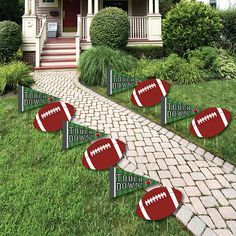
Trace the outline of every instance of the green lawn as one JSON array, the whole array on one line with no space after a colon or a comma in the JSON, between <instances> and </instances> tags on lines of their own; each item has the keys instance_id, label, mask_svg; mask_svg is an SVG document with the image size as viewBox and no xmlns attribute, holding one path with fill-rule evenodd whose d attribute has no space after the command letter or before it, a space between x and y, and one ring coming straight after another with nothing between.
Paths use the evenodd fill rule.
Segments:
<instances>
[{"instance_id":1,"label":"green lawn","mask_svg":"<svg viewBox=\"0 0 236 236\"><path fill-rule=\"evenodd\" d=\"M189 235L188 231L172 216L167 219L159 222L147 222L140 219L135 215L135 211L136 205L139 199L145 192L142 190L138 192L129 194L111 201L108 199L109 181L107 172L100 172L90 171L84 168L81 163L81 158L88 145L82 145L67 151L61 151L61 133L56 133L48 134L39 132L33 128L33 119L36 113L37 109L21 114L17 113L17 99L15 95L0 97L0 208L0 235L90 235L94 236L117 235L126 235L130 236L135 235L146 236L167 235Z\"/></svg>"},{"instance_id":2,"label":"green lawn","mask_svg":"<svg viewBox=\"0 0 236 236\"><path fill-rule=\"evenodd\" d=\"M188 85L173 85L169 92L168 97L184 103L205 108L212 107L220 107L228 109L232 114L232 119L228 127L222 134L210 139L201 139L192 136L189 131L189 126L193 117L172 123L166 126L170 130L174 131L174 132L198 145L230 162L235 165L236 163L236 123L234 119L236 111L236 80L212 81L203 83ZM155 122L160 123L160 105L150 108L138 108L131 103L130 98L133 89L129 90L109 97L109 98L126 107L146 117ZM105 96L106 97L105 88L95 87L94 90Z\"/></svg>"}]
</instances>

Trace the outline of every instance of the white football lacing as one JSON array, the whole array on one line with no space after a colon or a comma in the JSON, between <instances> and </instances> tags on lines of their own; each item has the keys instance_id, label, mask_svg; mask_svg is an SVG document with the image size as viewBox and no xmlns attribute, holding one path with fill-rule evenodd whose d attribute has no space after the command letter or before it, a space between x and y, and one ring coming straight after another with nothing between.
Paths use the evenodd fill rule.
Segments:
<instances>
[{"instance_id":1,"label":"white football lacing","mask_svg":"<svg viewBox=\"0 0 236 236\"><path fill-rule=\"evenodd\" d=\"M54 108L50 110L49 110L46 112L42 114L41 115L42 120L43 119L47 118L47 117L52 115L60 111L61 111L61 110L60 106L58 106Z\"/></svg>"},{"instance_id":2,"label":"white football lacing","mask_svg":"<svg viewBox=\"0 0 236 236\"><path fill-rule=\"evenodd\" d=\"M105 144L91 151L90 150L90 154L93 158L93 156L98 154L98 153L102 152L111 148L111 144L110 143L106 143L108 144Z\"/></svg>"},{"instance_id":3,"label":"white football lacing","mask_svg":"<svg viewBox=\"0 0 236 236\"><path fill-rule=\"evenodd\" d=\"M205 116L200 119L197 120L198 124L200 125L205 122L216 117L217 117L217 113L216 112L212 112L214 113L211 113Z\"/></svg>"},{"instance_id":4,"label":"white football lacing","mask_svg":"<svg viewBox=\"0 0 236 236\"><path fill-rule=\"evenodd\" d=\"M151 84L146 86L139 90L138 89L138 94L141 95L149 90L153 89L154 88L158 86L154 83Z\"/></svg>"},{"instance_id":5,"label":"white football lacing","mask_svg":"<svg viewBox=\"0 0 236 236\"><path fill-rule=\"evenodd\" d=\"M162 193L155 195L154 196L150 198L145 201L146 206L147 206L155 202L160 200L161 199L168 197L167 196L166 192L162 192Z\"/></svg>"}]
</instances>

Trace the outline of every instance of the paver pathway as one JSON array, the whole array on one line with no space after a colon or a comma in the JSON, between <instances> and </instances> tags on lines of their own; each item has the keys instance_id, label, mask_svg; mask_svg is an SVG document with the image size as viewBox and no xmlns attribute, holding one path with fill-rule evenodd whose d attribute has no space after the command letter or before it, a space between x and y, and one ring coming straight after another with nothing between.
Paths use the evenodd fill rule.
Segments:
<instances>
[{"instance_id":1,"label":"paver pathway","mask_svg":"<svg viewBox=\"0 0 236 236\"><path fill-rule=\"evenodd\" d=\"M120 167L128 171L142 175L146 175L161 182L164 186L172 186L181 190L184 196L183 200L183 204L175 214L178 219L195 235L218 235L223 236L236 235L236 168L232 165L206 151L175 134L143 117L101 96L77 83L77 75L75 71L48 72L35 72L34 77L36 81L34 88L43 92L59 97L75 106L76 108L76 118L81 124L104 132L127 143L128 149L126 156L119 164Z\"/></svg>"}]
</instances>

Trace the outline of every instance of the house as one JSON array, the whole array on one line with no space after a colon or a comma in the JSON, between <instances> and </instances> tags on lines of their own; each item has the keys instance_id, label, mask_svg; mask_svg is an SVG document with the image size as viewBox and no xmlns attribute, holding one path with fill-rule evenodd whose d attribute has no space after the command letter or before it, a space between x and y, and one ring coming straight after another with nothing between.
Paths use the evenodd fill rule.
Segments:
<instances>
[{"instance_id":1,"label":"house","mask_svg":"<svg viewBox=\"0 0 236 236\"><path fill-rule=\"evenodd\" d=\"M22 45L23 55L25 61L35 65L36 69L74 68L78 62L81 50L85 50L91 47L91 42L89 32L90 25L93 17L98 11L106 7L115 6L127 11L130 23L130 32L128 46L141 45L158 45L162 46L161 29L161 16L159 12L159 0L25 0L25 11L22 20L22 25L23 41ZM57 27L57 37L49 38L47 30ZM48 23L56 23L56 25L51 25Z\"/></svg>"},{"instance_id":2,"label":"house","mask_svg":"<svg viewBox=\"0 0 236 236\"><path fill-rule=\"evenodd\" d=\"M203 2L217 8L221 10L226 10L230 8L236 7L236 0L196 0L199 2Z\"/></svg>"}]
</instances>

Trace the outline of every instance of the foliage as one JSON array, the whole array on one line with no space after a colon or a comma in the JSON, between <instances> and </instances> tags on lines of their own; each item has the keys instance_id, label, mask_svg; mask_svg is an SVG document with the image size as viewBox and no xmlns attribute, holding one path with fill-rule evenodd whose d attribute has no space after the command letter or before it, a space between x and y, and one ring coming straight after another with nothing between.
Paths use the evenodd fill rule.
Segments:
<instances>
[{"instance_id":1,"label":"foliage","mask_svg":"<svg viewBox=\"0 0 236 236\"><path fill-rule=\"evenodd\" d=\"M226 50L222 49L218 49L210 47L202 47L200 48L195 50L188 53L188 60L193 64L204 71L204 78L207 79L215 79L219 78L226 79L231 79L236 78L236 64L234 59Z\"/></svg>"},{"instance_id":2,"label":"foliage","mask_svg":"<svg viewBox=\"0 0 236 236\"><path fill-rule=\"evenodd\" d=\"M165 59L152 61L146 60L140 60L137 64L136 68L132 70L129 74L130 75L139 79L144 80L148 78L150 76L156 76L161 79L166 80L172 83L186 84L195 83L201 81L203 73L202 70L197 67L193 64L189 63L188 61L184 59L179 57L175 54L172 54Z\"/></svg>"},{"instance_id":3,"label":"foliage","mask_svg":"<svg viewBox=\"0 0 236 236\"><path fill-rule=\"evenodd\" d=\"M170 10L163 22L163 36L164 44L173 52L177 53L178 55L182 55L189 50L192 50L202 46L206 46L213 45L220 38L222 26L221 19L217 10L211 7L206 4L200 3L193 1L183 0L179 3L176 6Z\"/></svg>"},{"instance_id":4,"label":"foliage","mask_svg":"<svg viewBox=\"0 0 236 236\"><path fill-rule=\"evenodd\" d=\"M165 49L163 47L157 46L134 46L130 47L126 47L126 51L131 55L137 59L154 59L163 58L163 57L165 54Z\"/></svg>"},{"instance_id":5,"label":"foliage","mask_svg":"<svg viewBox=\"0 0 236 236\"><path fill-rule=\"evenodd\" d=\"M30 66L23 64L25 63L19 62L13 62L7 65L4 65L0 67L0 93L2 93L10 89L16 91L18 84L24 85L27 86L33 83L34 82L31 75L30 74L31 70Z\"/></svg>"},{"instance_id":6,"label":"foliage","mask_svg":"<svg viewBox=\"0 0 236 236\"><path fill-rule=\"evenodd\" d=\"M82 53L79 64L80 77L80 81L87 85L95 85L106 86L106 73L108 68L110 68L119 71L126 71L131 69L135 65L135 61L133 57L128 55L125 53L118 50L114 50L110 48L102 47L95 47L97 48L92 48L83 53Z\"/></svg>"},{"instance_id":7,"label":"foliage","mask_svg":"<svg viewBox=\"0 0 236 236\"><path fill-rule=\"evenodd\" d=\"M175 6L175 4L180 2L180 0L160 0L160 12L162 16L163 20L164 19L166 15L171 9L171 8Z\"/></svg>"},{"instance_id":8,"label":"foliage","mask_svg":"<svg viewBox=\"0 0 236 236\"><path fill-rule=\"evenodd\" d=\"M216 60L215 62L215 66L216 70L220 77L220 78L229 79L236 79L236 64L233 57L229 55L229 54L226 50L222 49L219 50L219 55Z\"/></svg>"},{"instance_id":9,"label":"foliage","mask_svg":"<svg viewBox=\"0 0 236 236\"><path fill-rule=\"evenodd\" d=\"M20 47L22 40L21 30L19 26L15 23L10 21L4 21L0 22L0 62L10 62L12 58L14 58Z\"/></svg>"},{"instance_id":10,"label":"foliage","mask_svg":"<svg viewBox=\"0 0 236 236\"><path fill-rule=\"evenodd\" d=\"M219 52L217 48L207 46L205 47L201 47L195 50L191 51L188 52L186 56L190 62L200 69L202 69L204 72L204 79L214 79L219 78L219 74L217 71L218 69L216 63L215 63L218 57Z\"/></svg>"},{"instance_id":11,"label":"foliage","mask_svg":"<svg viewBox=\"0 0 236 236\"><path fill-rule=\"evenodd\" d=\"M0 21L7 20L13 21L19 24L21 24L21 18L24 12L24 1L22 0L1 0L0 3L0 13L1 11L0 17Z\"/></svg>"},{"instance_id":12,"label":"foliage","mask_svg":"<svg viewBox=\"0 0 236 236\"><path fill-rule=\"evenodd\" d=\"M120 9L115 7L109 7L104 9L103 9L96 14L93 18L90 29L90 33L92 45L96 47L97 46L106 46L115 49L124 49L128 42L129 32L129 22L127 13Z\"/></svg>"},{"instance_id":13,"label":"foliage","mask_svg":"<svg viewBox=\"0 0 236 236\"><path fill-rule=\"evenodd\" d=\"M234 51L236 51L236 9L234 8L224 11L222 11L221 10L220 15L222 19L223 26L223 30L222 35L223 33L222 42L222 43L230 49Z\"/></svg>"}]
</instances>

